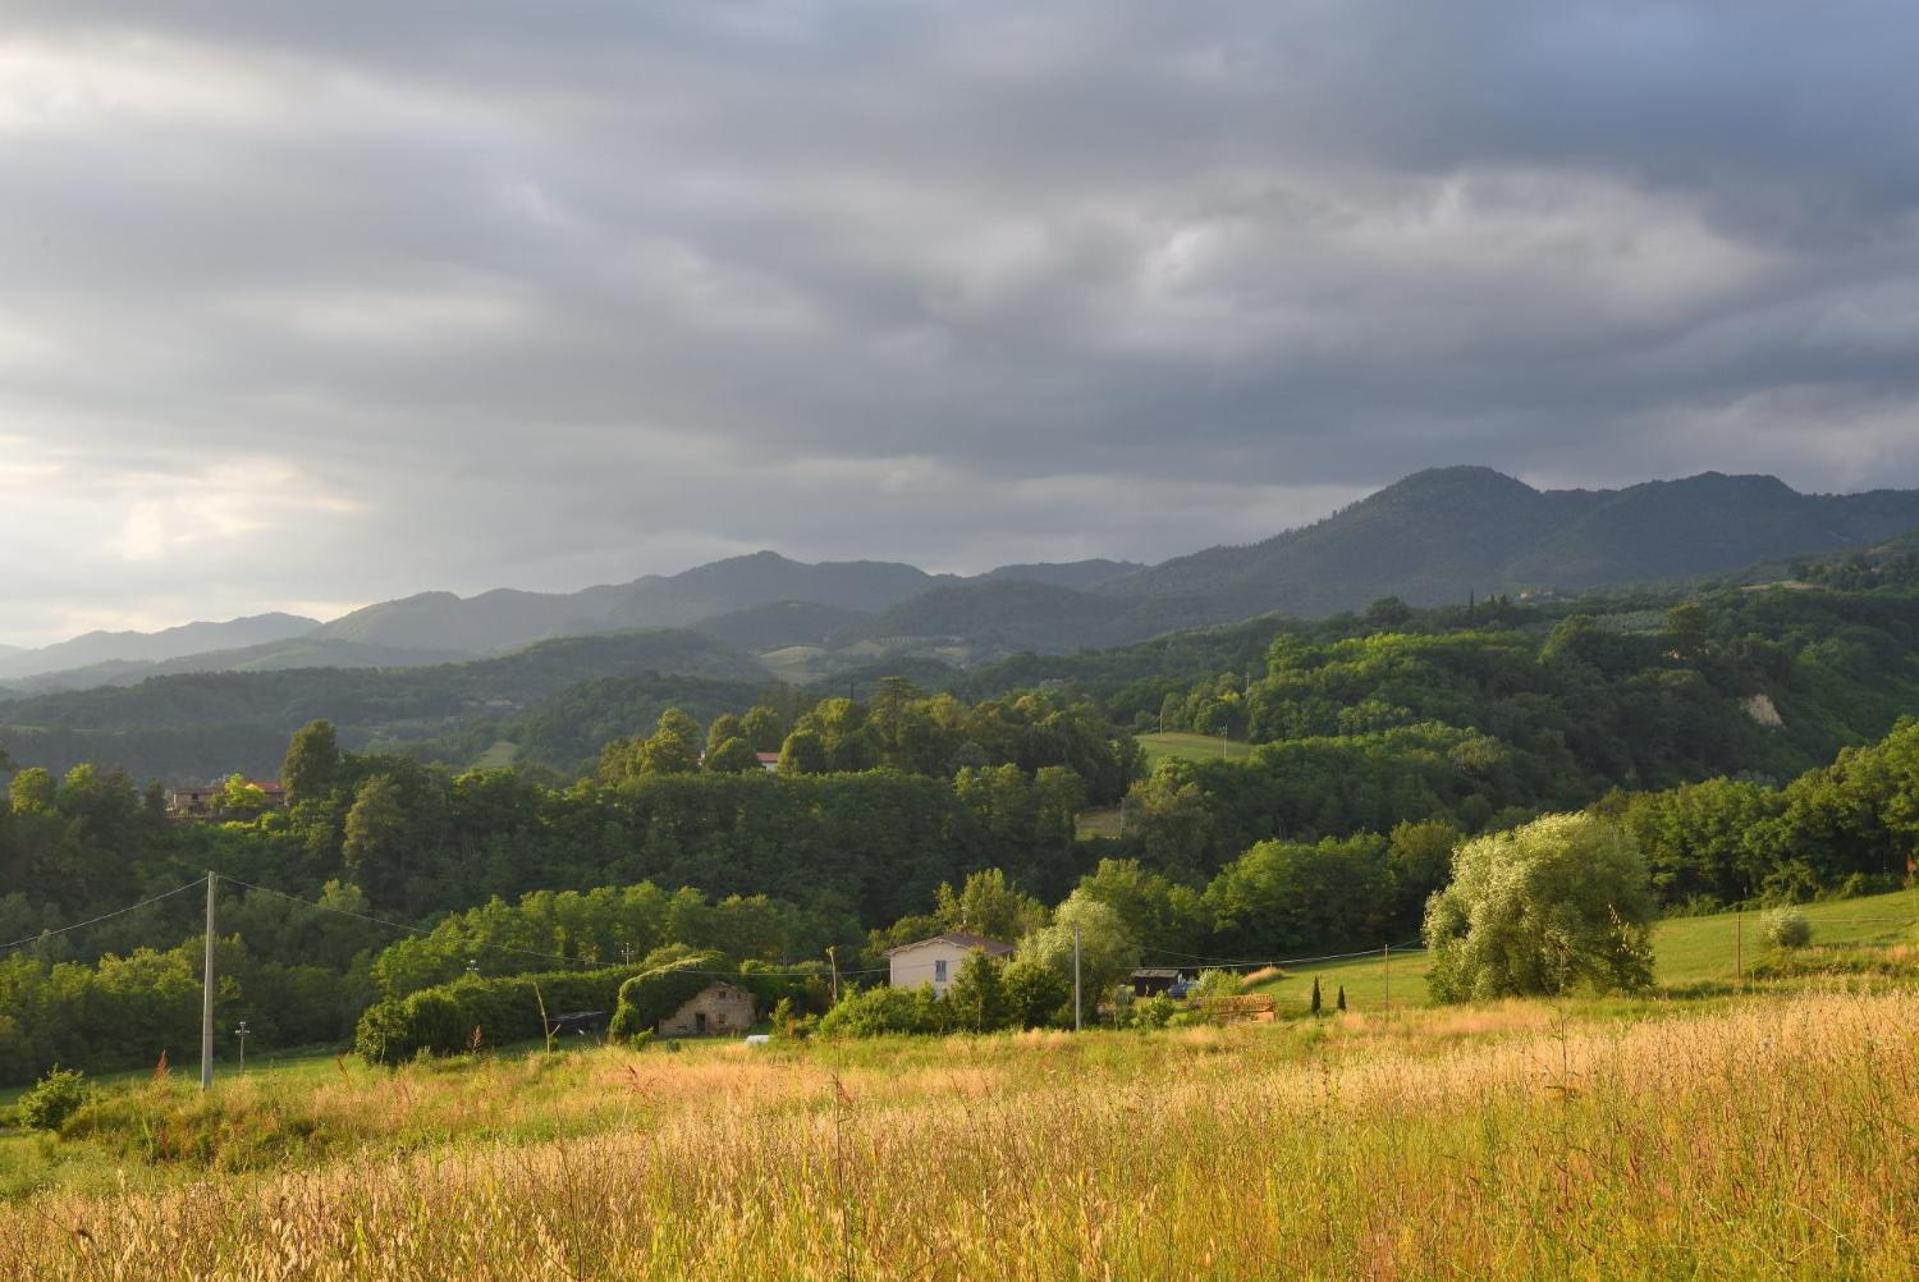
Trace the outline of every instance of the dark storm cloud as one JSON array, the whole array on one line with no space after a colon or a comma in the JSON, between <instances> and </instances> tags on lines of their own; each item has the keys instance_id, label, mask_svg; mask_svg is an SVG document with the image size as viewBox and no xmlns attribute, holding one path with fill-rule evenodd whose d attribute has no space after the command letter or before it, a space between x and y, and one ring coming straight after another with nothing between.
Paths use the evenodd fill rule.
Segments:
<instances>
[{"instance_id":1,"label":"dark storm cloud","mask_svg":"<svg viewBox=\"0 0 1919 1282\"><path fill-rule=\"evenodd\" d=\"M1711 468L1775 470L1803 489L1918 483L1919 89L1906 64L1918 22L1899 4L904 4L127 4L14 2L0 50L0 534L41 554L0 588L0 637L27 639L95 622L157 623L281 604L325 610L430 585L575 587L770 544L802 556L893 555L945 568L1095 553L1150 558L1272 532L1422 465L1481 460L1546 483L1601 484Z\"/></svg>"}]
</instances>

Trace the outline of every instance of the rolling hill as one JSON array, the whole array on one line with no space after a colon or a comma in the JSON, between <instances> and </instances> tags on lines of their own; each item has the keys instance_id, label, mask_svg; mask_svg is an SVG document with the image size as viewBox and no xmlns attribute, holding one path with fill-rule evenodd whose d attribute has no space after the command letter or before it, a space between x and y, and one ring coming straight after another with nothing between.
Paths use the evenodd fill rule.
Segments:
<instances>
[{"instance_id":1,"label":"rolling hill","mask_svg":"<svg viewBox=\"0 0 1919 1282\"><path fill-rule=\"evenodd\" d=\"M261 645L309 634L318 624L316 620L283 613L271 613L223 622L196 622L152 633L95 631L39 649L11 651L0 647L0 681L12 683L46 673L112 663L154 663L190 655Z\"/></svg>"},{"instance_id":2,"label":"rolling hill","mask_svg":"<svg viewBox=\"0 0 1919 1282\"><path fill-rule=\"evenodd\" d=\"M513 718L567 689L589 681L623 679L641 682L661 706L690 691L709 703L714 685L727 686L730 701L744 705L771 680L761 665L696 632L659 630L557 639L497 658L410 668L302 668L273 671L200 673L153 677L130 686L112 686L23 697L0 703L0 740L18 763L62 770L81 761L125 768L136 777L195 782L237 771L270 776L277 771L290 732L316 717L335 721L345 744L402 748L457 736L476 724Z\"/></svg>"},{"instance_id":3,"label":"rolling hill","mask_svg":"<svg viewBox=\"0 0 1919 1282\"><path fill-rule=\"evenodd\" d=\"M769 551L725 559L675 574L562 594L500 589L469 598L434 591L366 607L322 625L287 614L188 626L154 634L93 634L38 651L0 656L0 692L74 688L188 671L426 665L461 656L498 656L547 639L654 628L696 628L799 682L818 680L905 657L971 668L1026 651L1049 655L1128 644L1176 631L1276 614L1309 620L1359 609L1386 596L1423 606L1548 588L1561 594L1687 580L1879 543L1919 526L1919 491L1882 490L1850 495L1802 495L1775 478L1714 473L1611 490L1541 490L1486 467L1448 467L1416 473L1319 522L1249 545L1208 549L1149 567L1111 560L1006 565L969 579L888 561L799 562Z\"/></svg>"},{"instance_id":4,"label":"rolling hill","mask_svg":"<svg viewBox=\"0 0 1919 1282\"><path fill-rule=\"evenodd\" d=\"M1649 482L1619 490L1540 491L1489 468L1455 467L1418 472L1318 523L1249 546L1213 548L1106 583L1097 591L1134 600L1183 601L1198 614L1190 622L1223 622L1275 610L1308 618L1358 608L1393 595L1418 606L1464 600L1469 593L1521 592L1530 589L1574 590L1728 573L1767 559L1822 553L1879 541L1919 524L1919 491L1885 491L1833 496L1800 494L1772 477L1706 473L1681 480Z\"/></svg>"}]
</instances>

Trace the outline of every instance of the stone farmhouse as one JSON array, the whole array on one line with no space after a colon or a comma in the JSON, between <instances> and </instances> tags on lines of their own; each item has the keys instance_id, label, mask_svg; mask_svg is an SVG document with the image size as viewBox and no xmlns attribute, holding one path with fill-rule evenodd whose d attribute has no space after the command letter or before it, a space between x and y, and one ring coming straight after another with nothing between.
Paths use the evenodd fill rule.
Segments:
<instances>
[{"instance_id":1,"label":"stone farmhouse","mask_svg":"<svg viewBox=\"0 0 1919 1282\"><path fill-rule=\"evenodd\" d=\"M712 1036L745 1034L752 1026L756 1015L754 996L745 989L724 981L715 981L690 998L671 1014L660 1021L657 1031L664 1036Z\"/></svg>"}]
</instances>

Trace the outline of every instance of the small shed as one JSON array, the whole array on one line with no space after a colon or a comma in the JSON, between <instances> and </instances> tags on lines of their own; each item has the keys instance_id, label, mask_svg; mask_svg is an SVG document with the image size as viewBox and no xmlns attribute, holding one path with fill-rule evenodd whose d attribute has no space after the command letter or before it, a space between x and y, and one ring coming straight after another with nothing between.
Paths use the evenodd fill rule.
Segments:
<instances>
[{"instance_id":1,"label":"small shed","mask_svg":"<svg viewBox=\"0 0 1919 1282\"><path fill-rule=\"evenodd\" d=\"M1189 980L1197 976L1181 968L1140 968L1131 972L1130 981L1135 998L1147 998L1167 994L1182 980Z\"/></svg>"},{"instance_id":2,"label":"small shed","mask_svg":"<svg viewBox=\"0 0 1919 1282\"><path fill-rule=\"evenodd\" d=\"M755 1021L755 1000L750 992L729 982L716 980L690 998L671 1014L660 1021L657 1031L665 1036L743 1035Z\"/></svg>"}]
</instances>

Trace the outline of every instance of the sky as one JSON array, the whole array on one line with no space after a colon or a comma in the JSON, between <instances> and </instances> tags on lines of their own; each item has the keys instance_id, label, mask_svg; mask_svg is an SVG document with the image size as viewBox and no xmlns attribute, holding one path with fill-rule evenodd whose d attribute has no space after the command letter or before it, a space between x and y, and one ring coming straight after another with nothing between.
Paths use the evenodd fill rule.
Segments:
<instances>
[{"instance_id":1,"label":"sky","mask_svg":"<svg viewBox=\"0 0 1919 1282\"><path fill-rule=\"evenodd\" d=\"M1702 471L1773 472L1804 491L1919 485L1919 12L1899 3L1312 2L564 0L331 0L327 3L5 0L0 35L0 547L0 643L288 609L323 617L421 589L575 589L769 547L803 559L897 558L942 571L1100 555L1147 560L1275 534L1426 465L1485 463L1542 486L1608 486Z\"/></svg>"}]
</instances>

